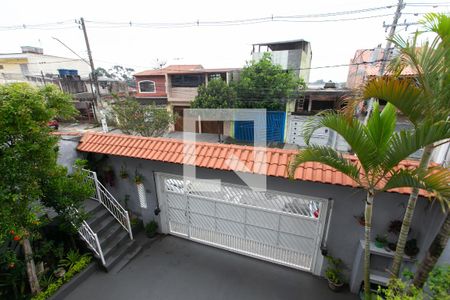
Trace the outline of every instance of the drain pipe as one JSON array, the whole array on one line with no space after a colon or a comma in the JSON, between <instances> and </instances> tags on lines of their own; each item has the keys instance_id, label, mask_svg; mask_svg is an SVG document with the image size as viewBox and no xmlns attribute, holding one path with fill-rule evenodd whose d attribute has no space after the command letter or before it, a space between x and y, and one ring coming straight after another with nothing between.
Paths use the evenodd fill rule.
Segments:
<instances>
[{"instance_id":1,"label":"drain pipe","mask_svg":"<svg viewBox=\"0 0 450 300\"><path fill-rule=\"evenodd\" d=\"M322 238L320 249L323 256L327 256L328 253L327 244L329 230L331 217L334 203L334 199L332 198L328 198L328 208L325 222L326 226L325 233Z\"/></svg>"}]
</instances>

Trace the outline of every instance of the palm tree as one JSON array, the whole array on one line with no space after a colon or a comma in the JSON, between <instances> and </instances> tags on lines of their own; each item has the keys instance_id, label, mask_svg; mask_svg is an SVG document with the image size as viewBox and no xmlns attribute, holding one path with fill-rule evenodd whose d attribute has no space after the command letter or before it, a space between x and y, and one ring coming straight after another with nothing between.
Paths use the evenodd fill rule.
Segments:
<instances>
[{"instance_id":1,"label":"palm tree","mask_svg":"<svg viewBox=\"0 0 450 300\"><path fill-rule=\"evenodd\" d=\"M389 70L394 75L390 77L381 77L367 83L363 90L364 99L373 98L382 99L392 104L413 123L415 128L424 124L441 123L448 123L448 118L450 114L450 66L450 18L442 14L430 14L425 16L423 23L425 31L415 33L412 41L406 41L398 35L391 41L400 51L400 55L392 61ZM397 277L399 274L407 238L418 197L419 189L414 188L409 198L398 240L391 270L392 277ZM419 165L419 170L424 170L428 167L433 150L437 145L433 143L425 146ZM415 81L397 77L407 67L418 73ZM418 36L424 32L437 34L433 40L418 46ZM450 131L443 130L441 138L437 142L450 138ZM350 105L348 111L352 110Z\"/></svg>"},{"instance_id":2,"label":"palm tree","mask_svg":"<svg viewBox=\"0 0 450 300\"><path fill-rule=\"evenodd\" d=\"M374 198L377 193L401 187L415 187L426 190L440 199L445 199L450 193L447 183L450 179L450 171L440 167L429 170L403 169L398 168L398 164L408 156L424 146L436 142L443 130L449 130L441 124L433 124L425 126L420 126L414 131L403 131L395 134L396 116L396 108L388 103L381 113L377 101L373 107L373 111L365 126L355 118L348 119L345 115L339 112L326 112L319 118L311 119L305 127L305 139L308 145L313 132L318 128L327 127L341 135L351 147L359 161L355 164L330 147L309 145L305 150L299 152L294 158L290 166L289 172L292 177L298 166L303 163L313 161L325 164L343 173L352 179L367 192L365 207L365 239L364 262L364 290L366 299L370 298L370 275L369 271L370 261L370 251L372 208Z\"/></svg>"},{"instance_id":3,"label":"palm tree","mask_svg":"<svg viewBox=\"0 0 450 300\"><path fill-rule=\"evenodd\" d=\"M415 287L422 288L427 280L430 272L431 272L446 246L448 242L450 234L450 214L447 212L446 218L428 250L424 258L421 262L414 276L413 281Z\"/></svg>"}]
</instances>

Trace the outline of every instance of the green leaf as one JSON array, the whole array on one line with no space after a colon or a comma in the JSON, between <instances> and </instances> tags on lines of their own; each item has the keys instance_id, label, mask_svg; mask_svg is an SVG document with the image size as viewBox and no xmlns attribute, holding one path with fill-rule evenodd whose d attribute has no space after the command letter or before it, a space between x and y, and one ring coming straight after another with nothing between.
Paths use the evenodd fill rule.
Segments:
<instances>
[{"instance_id":1,"label":"green leaf","mask_svg":"<svg viewBox=\"0 0 450 300\"><path fill-rule=\"evenodd\" d=\"M294 157L290 163L289 170L289 176L292 178L295 174L295 170L302 164L306 162L318 162L324 164L333 168L339 171L353 179L357 184L361 185L360 176L360 170L357 166L346 159L340 154L336 151L329 147L321 146L307 146L309 147L301 151Z\"/></svg>"},{"instance_id":2,"label":"green leaf","mask_svg":"<svg viewBox=\"0 0 450 300\"><path fill-rule=\"evenodd\" d=\"M364 87L363 93L365 99L374 98L384 100L394 105L398 109L414 123L417 123L422 117L426 105L420 102L420 98L422 91L418 88L408 79L402 80L396 78L380 77L368 82Z\"/></svg>"},{"instance_id":3,"label":"green leaf","mask_svg":"<svg viewBox=\"0 0 450 300\"><path fill-rule=\"evenodd\" d=\"M383 156L389 143L391 137L395 129L396 123L396 112L395 107L391 104L387 104L380 114L378 102L375 102L372 113L368 120L366 128L367 128L368 135L371 139L373 144L377 146L377 153L378 157Z\"/></svg>"},{"instance_id":4,"label":"green leaf","mask_svg":"<svg viewBox=\"0 0 450 300\"><path fill-rule=\"evenodd\" d=\"M441 167L432 167L425 171L421 171L416 169L410 170L406 169L402 169L392 172L390 177L382 189L385 191L396 188L400 188L407 187L416 188L427 191L439 200L445 207L449 207L450 195L450 172L448 169Z\"/></svg>"},{"instance_id":5,"label":"green leaf","mask_svg":"<svg viewBox=\"0 0 450 300\"><path fill-rule=\"evenodd\" d=\"M311 118L304 127L304 134L305 140L308 144L314 131L322 127L326 127L332 129L344 138L347 143L351 146L353 152L355 152L359 159L363 168L367 173L373 166L377 162L378 152L377 146L372 140L368 138L366 128L356 119L348 120L342 113L330 112L329 111L314 119Z\"/></svg>"}]
</instances>

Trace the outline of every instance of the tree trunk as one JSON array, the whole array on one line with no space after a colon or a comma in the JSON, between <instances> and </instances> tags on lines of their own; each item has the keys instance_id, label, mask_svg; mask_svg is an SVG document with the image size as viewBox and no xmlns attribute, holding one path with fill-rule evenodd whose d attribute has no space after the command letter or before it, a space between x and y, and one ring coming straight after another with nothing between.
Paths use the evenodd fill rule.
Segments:
<instances>
[{"instance_id":1,"label":"tree trunk","mask_svg":"<svg viewBox=\"0 0 450 300\"><path fill-rule=\"evenodd\" d=\"M364 259L364 289L365 299L371 299L370 292L370 252L371 232L372 210L373 205L374 193L373 191L367 191L367 197L365 207L365 236Z\"/></svg>"},{"instance_id":2,"label":"tree trunk","mask_svg":"<svg viewBox=\"0 0 450 300\"><path fill-rule=\"evenodd\" d=\"M33 256L32 250L30 242L28 238L24 238L22 242L22 244L24 252L26 265L26 269L30 286L31 292L34 296L35 295L40 292L40 287L36 272L36 269L34 261Z\"/></svg>"},{"instance_id":3,"label":"tree trunk","mask_svg":"<svg viewBox=\"0 0 450 300\"><path fill-rule=\"evenodd\" d=\"M391 278L395 278L399 276L401 266L404 254L404 250L408 235L410 229L413 216L419 193L419 189L414 187L410 195L405 213L402 223L401 230L399 236L393 261L391 269ZM430 145L425 147L421 159L420 163L418 167L419 170L426 170L430 162L431 156L434 146Z\"/></svg>"},{"instance_id":4,"label":"tree trunk","mask_svg":"<svg viewBox=\"0 0 450 300\"><path fill-rule=\"evenodd\" d=\"M423 287L428 278L429 273L431 272L446 246L449 239L450 231L450 215L448 212L446 218L439 231L429 248L424 258L420 264L414 276L413 283L416 287L421 288Z\"/></svg>"}]
</instances>

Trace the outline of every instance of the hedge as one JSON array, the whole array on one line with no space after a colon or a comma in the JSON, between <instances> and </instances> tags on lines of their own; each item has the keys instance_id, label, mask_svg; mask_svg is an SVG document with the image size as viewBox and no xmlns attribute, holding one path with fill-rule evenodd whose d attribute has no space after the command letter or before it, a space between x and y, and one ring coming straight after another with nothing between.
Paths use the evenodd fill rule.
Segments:
<instances>
[{"instance_id":1,"label":"hedge","mask_svg":"<svg viewBox=\"0 0 450 300\"><path fill-rule=\"evenodd\" d=\"M85 256L80 259L75 265L66 272L64 276L58 279L54 282L49 285L46 290L33 297L32 300L45 300L49 298L58 291L59 288L65 283L71 280L74 276L80 272L88 266L92 259L92 257L90 256Z\"/></svg>"}]
</instances>

